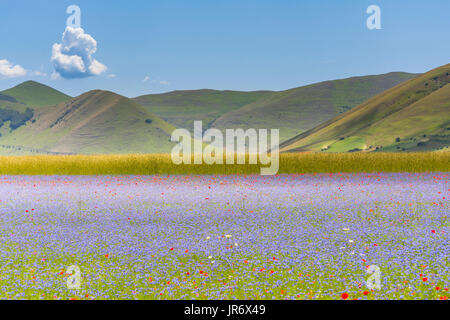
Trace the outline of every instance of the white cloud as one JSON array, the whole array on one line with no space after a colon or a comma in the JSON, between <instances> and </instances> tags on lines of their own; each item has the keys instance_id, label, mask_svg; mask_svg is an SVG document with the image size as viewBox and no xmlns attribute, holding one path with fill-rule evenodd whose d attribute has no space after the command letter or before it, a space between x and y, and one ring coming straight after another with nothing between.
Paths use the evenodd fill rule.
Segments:
<instances>
[{"instance_id":1,"label":"white cloud","mask_svg":"<svg viewBox=\"0 0 450 320\"><path fill-rule=\"evenodd\" d=\"M51 80L60 80L62 79L59 73L55 72L54 71L51 75Z\"/></svg>"},{"instance_id":2,"label":"white cloud","mask_svg":"<svg viewBox=\"0 0 450 320\"><path fill-rule=\"evenodd\" d=\"M150 76L145 76L143 80L142 81L142 82L146 82L150 81L150 83L155 84L165 85L169 85L170 83L167 81L163 80L159 80L150 78Z\"/></svg>"},{"instance_id":3,"label":"white cloud","mask_svg":"<svg viewBox=\"0 0 450 320\"><path fill-rule=\"evenodd\" d=\"M108 74L107 77L110 78L116 78L116 74Z\"/></svg>"},{"instance_id":4,"label":"white cloud","mask_svg":"<svg viewBox=\"0 0 450 320\"><path fill-rule=\"evenodd\" d=\"M6 59L2 59L1 61L0 59L0 76L8 78L21 77L26 75L28 71L21 66L19 65L14 65Z\"/></svg>"},{"instance_id":5,"label":"white cloud","mask_svg":"<svg viewBox=\"0 0 450 320\"><path fill-rule=\"evenodd\" d=\"M107 70L106 66L93 58L92 55L97 51L97 41L90 35L85 33L82 28L78 28L66 27L62 37L62 44L55 43L52 48L52 55L51 60L54 66L56 75L52 76L53 79L59 76L67 79L80 78L99 75Z\"/></svg>"},{"instance_id":6,"label":"white cloud","mask_svg":"<svg viewBox=\"0 0 450 320\"><path fill-rule=\"evenodd\" d=\"M39 71L32 71L28 73L32 76L43 76L43 77L47 76L47 73Z\"/></svg>"}]
</instances>

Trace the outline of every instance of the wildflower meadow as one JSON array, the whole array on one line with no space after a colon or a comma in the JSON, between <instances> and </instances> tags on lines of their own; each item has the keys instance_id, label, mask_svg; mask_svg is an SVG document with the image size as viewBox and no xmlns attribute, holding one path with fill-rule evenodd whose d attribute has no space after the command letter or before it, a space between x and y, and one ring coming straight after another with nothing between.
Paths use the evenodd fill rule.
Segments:
<instances>
[{"instance_id":1,"label":"wildflower meadow","mask_svg":"<svg viewBox=\"0 0 450 320\"><path fill-rule=\"evenodd\" d=\"M52 176L0 176L0 299L356 299L448 299L449 284L449 174L444 172L428 173L354 173L284 174L273 176L244 175ZM367 271L378 267L379 288L370 285L375 274ZM71 286L76 268L79 287Z\"/></svg>"}]
</instances>

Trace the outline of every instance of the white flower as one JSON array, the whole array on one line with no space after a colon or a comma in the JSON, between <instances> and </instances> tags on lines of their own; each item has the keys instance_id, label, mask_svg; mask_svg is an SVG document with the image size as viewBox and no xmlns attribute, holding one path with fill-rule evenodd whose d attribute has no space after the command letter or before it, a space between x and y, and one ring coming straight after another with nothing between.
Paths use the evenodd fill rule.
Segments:
<instances>
[{"instance_id":1,"label":"white flower","mask_svg":"<svg viewBox=\"0 0 450 320\"><path fill-rule=\"evenodd\" d=\"M353 243L355 241L350 239L349 242L349 243Z\"/></svg>"},{"instance_id":2,"label":"white flower","mask_svg":"<svg viewBox=\"0 0 450 320\"><path fill-rule=\"evenodd\" d=\"M209 240L211 238L208 236L207 235L206 240Z\"/></svg>"},{"instance_id":3,"label":"white flower","mask_svg":"<svg viewBox=\"0 0 450 320\"><path fill-rule=\"evenodd\" d=\"M208 256L208 259L212 259L212 256Z\"/></svg>"},{"instance_id":4,"label":"white flower","mask_svg":"<svg viewBox=\"0 0 450 320\"><path fill-rule=\"evenodd\" d=\"M233 235L228 235L230 234L224 236L227 238L231 238L232 236Z\"/></svg>"}]
</instances>

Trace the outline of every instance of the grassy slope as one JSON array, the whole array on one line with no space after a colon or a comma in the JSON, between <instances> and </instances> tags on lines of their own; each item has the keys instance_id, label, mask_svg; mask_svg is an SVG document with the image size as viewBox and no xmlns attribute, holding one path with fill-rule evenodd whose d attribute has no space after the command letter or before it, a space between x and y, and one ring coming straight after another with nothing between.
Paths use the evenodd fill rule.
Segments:
<instances>
[{"instance_id":1,"label":"grassy slope","mask_svg":"<svg viewBox=\"0 0 450 320\"><path fill-rule=\"evenodd\" d=\"M30 147L40 152L47 151L51 152L92 154L99 153L105 154L114 153L142 153L169 152L172 146L169 140L173 127L128 98L109 92L96 90L84 94L68 102L57 105L36 110L36 122L20 128L0 139L0 145L15 146L17 148L6 148L0 149L0 153L25 154L31 154ZM153 120L150 124L146 123L147 119Z\"/></svg>"},{"instance_id":2,"label":"grassy slope","mask_svg":"<svg viewBox=\"0 0 450 320\"><path fill-rule=\"evenodd\" d=\"M19 107L19 108L25 104L27 107L34 108L42 107L57 104L69 100L71 97L45 85L32 81L27 81L16 86L12 88L5 90L0 93L7 96L12 97L20 103L12 104L4 104L10 107ZM0 100L0 106L2 105L4 101Z\"/></svg>"},{"instance_id":3,"label":"grassy slope","mask_svg":"<svg viewBox=\"0 0 450 320\"><path fill-rule=\"evenodd\" d=\"M450 64L433 70L396 86L376 96L357 107L333 119L289 140L282 144L282 151L312 150L317 151L326 146L330 152L344 152L355 148L371 150L376 147L383 147L385 151L414 150L432 150L448 145L450 120L448 116L450 112ZM422 142L423 146L418 147L418 142ZM396 138L400 138L400 142L395 142Z\"/></svg>"},{"instance_id":4,"label":"grassy slope","mask_svg":"<svg viewBox=\"0 0 450 320\"><path fill-rule=\"evenodd\" d=\"M228 112L236 109L265 97L269 96L274 93L270 91L262 91L246 92L209 90L198 90L176 91L167 93L146 95L134 98L133 100L168 122L179 128L185 128L192 131L194 120L202 120L204 128L210 125L215 119Z\"/></svg>"},{"instance_id":5,"label":"grassy slope","mask_svg":"<svg viewBox=\"0 0 450 320\"><path fill-rule=\"evenodd\" d=\"M213 123L213 127L224 128L233 128L237 127L250 128L279 128L281 141L313 127L332 118L342 112L354 107L375 95L417 75L397 72L387 74L358 77L323 82L276 93L223 115Z\"/></svg>"}]
</instances>

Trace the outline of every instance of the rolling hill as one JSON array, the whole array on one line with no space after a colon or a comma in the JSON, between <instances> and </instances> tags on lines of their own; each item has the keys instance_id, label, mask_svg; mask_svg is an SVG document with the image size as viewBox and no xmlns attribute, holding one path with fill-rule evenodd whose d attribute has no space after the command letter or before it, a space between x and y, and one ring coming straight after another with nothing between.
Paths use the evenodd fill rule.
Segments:
<instances>
[{"instance_id":1,"label":"rolling hill","mask_svg":"<svg viewBox=\"0 0 450 320\"><path fill-rule=\"evenodd\" d=\"M52 88L34 81L26 81L12 88L0 92L0 108L5 109L13 109L19 111L23 111L27 108L35 109L41 107L57 104L71 99L71 97Z\"/></svg>"},{"instance_id":2,"label":"rolling hill","mask_svg":"<svg viewBox=\"0 0 450 320\"><path fill-rule=\"evenodd\" d=\"M64 154L159 153L169 152L174 145L170 141L170 136L175 127L187 128L192 132L194 120L203 120L204 130L212 126L220 129L231 128L279 128L281 142L320 123L328 122L336 115L349 114L348 110L377 94L417 76L409 73L394 72L381 75L358 77L323 82L279 92L269 91L242 92L236 91L200 90L176 91L167 93L147 95L131 99L108 91L94 90L73 98L49 87L32 81L25 82L13 88L0 92L0 154L15 154L58 153ZM345 139L345 143L354 148L352 141L359 138ZM440 96L436 94L430 102L438 101ZM291 138L290 142L298 142ZM429 89L435 84L430 83Z\"/></svg>"},{"instance_id":3,"label":"rolling hill","mask_svg":"<svg viewBox=\"0 0 450 320\"><path fill-rule=\"evenodd\" d=\"M356 106L377 94L382 92L402 82L418 75L400 72L393 72L387 74L357 77L322 82L275 93L271 95L224 114L213 122L212 126L220 129L229 128L279 128L281 141L292 137L332 118Z\"/></svg>"},{"instance_id":4,"label":"rolling hill","mask_svg":"<svg viewBox=\"0 0 450 320\"><path fill-rule=\"evenodd\" d=\"M263 98L271 95L275 92L269 91L257 91L251 92L229 91L221 91L215 90L204 89L200 90L195 90L175 91L167 93L146 95L134 98L133 100L168 122L179 128L186 128L192 132L193 125L193 121L202 119L204 128L209 127L211 123L222 115Z\"/></svg>"},{"instance_id":5,"label":"rolling hill","mask_svg":"<svg viewBox=\"0 0 450 320\"><path fill-rule=\"evenodd\" d=\"M61 104L36 109L33 119L26 124L12 131L5 127L0 138L0 154L33 154L37 153L90 154L135 153L149 153L170 152L173 145L169 140L174 127L164 121L130 99L107 91L94 90Z\"/></svg>"},{"instance_id":6,"label":"rolling hill","mask_svg":"<svg viewBox=\"0 0 450 320\"><path fill-rule=\"evenodd\" d=\"M355 108L293 138L281 144L281 151L287 152L302 151L315 151L336 152L359 151L426 151L444 149L450 145L450 66L449 63L398 85L372 98Z\"/></svg>"}]
</instances>

